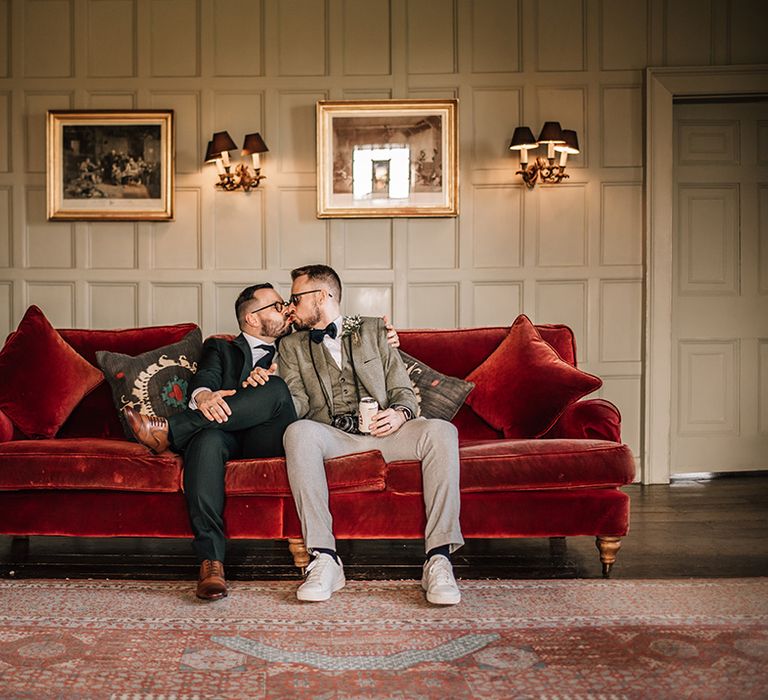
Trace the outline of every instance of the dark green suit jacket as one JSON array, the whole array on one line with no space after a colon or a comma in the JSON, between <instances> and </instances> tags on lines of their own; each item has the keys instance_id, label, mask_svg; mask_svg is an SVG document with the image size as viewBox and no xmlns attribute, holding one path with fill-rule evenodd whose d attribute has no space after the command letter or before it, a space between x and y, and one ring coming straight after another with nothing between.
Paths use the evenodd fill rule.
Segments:
<instances>
[{"instance_id":1,"label":"dark green suit jacket","mask_svg":"<svg viewBox=\"0 0 768 700\"><path fill-rule=\"evenodd\" d=\"M202 356L198 365L198 369L191 382L190 393L201 387L207 387L213 391L235 389L240 389L244 381L252 369L252 352L247 341L241 333L232 341L222 338L209 338L204 343Z\"/></svg>"}]
</instances>

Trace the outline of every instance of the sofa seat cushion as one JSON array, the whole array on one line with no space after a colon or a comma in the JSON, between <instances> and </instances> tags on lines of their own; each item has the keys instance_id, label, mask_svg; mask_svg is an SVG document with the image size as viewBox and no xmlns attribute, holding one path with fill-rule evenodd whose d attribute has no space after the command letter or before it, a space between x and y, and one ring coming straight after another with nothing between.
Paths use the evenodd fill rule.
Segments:
<instances>
[{"instance_id":1,"label":"sofa seat cushion","mask_svg":"<svg viewBox=\"0 0 768 700\"><path fill-rule=\"evenodd\" d=\"M261 495L290 496L291 494L284 458L230 460L227 464L225 482L226 494L231 495ZM386 476L387 466L378 450L359 453L326 460L325 467L329 491L333 493L343 493L383 491L386 485Z\"/></svg>"},{"instance_id":2,"label":"sofa seat cushion","mask_svg":"<svg viewBox=\"0 0 768 700\"><path fill-rule=\"evenodd\" d=\"M154 456L142 445L122 440L87 438L20 440L0 444L0 490L53 489L99 489L150 492L178 492L181 487L181 458L169 452Z\"/></svg>"},{"instance_id":3,"label":"sofa seat cushion","mask_svg":"<svg viewBox=\"0 0 768 700\"><path fill-rule=\"evenodd\" d=\"M525 490L542 490L603 487L618 487L632 482L635 470L634 461L630 448L626 445L600 440L527 440L506 439L500 440L464 442L460 448L461 488L462 493ZM390 462L386 489L398 493L420 493L422 488L420 463L412 461Z\"/></svg>"}]
</instances>

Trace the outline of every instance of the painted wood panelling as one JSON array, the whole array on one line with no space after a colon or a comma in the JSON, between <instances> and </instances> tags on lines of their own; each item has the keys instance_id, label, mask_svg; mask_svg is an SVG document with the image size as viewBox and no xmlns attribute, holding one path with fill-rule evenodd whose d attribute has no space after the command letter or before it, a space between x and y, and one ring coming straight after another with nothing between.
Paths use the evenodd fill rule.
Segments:
<instances>
[{"instance_id":1,"label":"painted wood panelling","mask_svg":"<svg viewBox=\"0 0 768 700\"><path fill-rule=\"evenodd\" d=\"M599 358L601 362L639 362L641 358L642 287L642 280L601 280L599 293L600 303L599 335L600 339Z\"/></svg>"},{"instance_id":2,"label":"painted wood panelling","mask_svg":"<svg viewBox=\"0 0 768 700\"><path fill-rule=\"evenodd\" d=\"M632 183L603 183L602 189L600 238L600 261L602 265L640 265L642 261L642 211L643 201L641 184Z\"/></svg>"},{"instance_id":3,"label":"painted wood panelling","mask_svg":"<svg viewBox=\"0 0 768 700\"><path fill-rule=\"evenodd\" d=\"M563 129L575 130L578 135L581 153L568 156L567 168L580 167L586 165L589 152L586 107L587 99L586 90L580 87L570 88L559 88L548 87L537 90L539 114L537 125L541 125L546 121L559 121ZM544 149L540 148L543 156Z\"/></svg>"},{"instance_id":4,"label":"painted wood panelling","mask_svg":"<svg viewBox=\"0 0 768 700\"><path fill-rule=\"evenodd\" d=\"M73 73L74 56L73 17L73 0L26 0L18 5L23 6L24 36L24 76L31 78L58 78L71 77Z\"/></svg>"},{"instance_id":5,"label":"painted wood panelling","mask_svg":"<svg viewBox=\"0 0 768 700\"><path fill-rule=\"evenodd\" d=\"M248 269L257 270L264 267L264 218L263 191L257 190L246 194L240 193L234 198L228 192L215 192L214 242L215 248L215 265L217 269Z\"/></svg>"},{"instance_id":6,"label":"painted wood panelling","mask_svg":"<svg viewBox=\"0 0 768 700\"><path fill-rule=\"evenodd\" d=\"M758 290L760 294L768 294L768 184L758 186L758 237Z\"/></svg>"},{"instance_id":7,"label":"painted wood panelling","mask_svg":"<svg viewBox=\"0 0 768 700\"><path fill-rule=\"evenodd\" d=\"M176 323L178 318L182 318L194 323L200 323L201 317L202 290L200 284L167 284L157 283L151 285L150 291L151 305L151 311L150 324L157 325Z\"/></svg>"},{"instance_id":8,"label":"painted wood panelling","mask_svg":"<svg viewBox=\"0 0 768 700\"><path fill-rule=\"evenodd\" d=\"M601 0L600 9L600 67L604 70L617 70L644 69L648 63L647 59L648 53L648 3L644 0L634 0L630 2L616 2L612 0Z\"/></svg>"},{"instance_id":9,"label":"painted wood panelling","mask_svg":"<svg viewBox=\"0 0 768 700\"><path fill-rule=\"evenodd\" d=\"M217 92L214 96L214 113L211 134L220 131L227 131L238 146L242 148L245 134L257 132L261 133L268 147L270 146L269 136L263 130L263 93L259 91L238 91L236 92ZM195 163L195 168L199 170L199 163ZM206 141L210 138L210 134L206 134ZM198 136L199 141L205 140Z\"/></svg>"},{"instance_id":10,"label":"painted wood panelling","mask_svg":"<svg viewBox=\"0 0 768 700\"><path fill-rule=\"evenodd\" d=\"M278 70L280 76L320 76L327 74L327 47L326 43L327 25L327 0L280 0L277 4Z\"/></svg>"},{"instance_id":11,"label":"painted wood panelling","mask_svg":"<svg viewBox=\"0 0 768 700\"><path fill-rule=\"evenodd\" d=\"M377 0L343 0L343 39L344 75L389 75L391 71L390 48L390 3Z\"/></svg>"},{"instance_id":12,"label":"painted wood panelling","mask_svg":"<svg viewBox=\"0 0 768 700\"><path fill-rule=\"evenodd\" d=\"M45 189L35 187L26 189L26 226L25 233L26 267L42 269L75 268L74 224L67 222L61 222L51 223L46 221L46 212Z\"/></svg>"},{"instance_id":13,"label":"painted wood panelling","mask_svg":"<svg viewBox=\"0 0 768 700\"><path fill-rule=\"evenodd\" d=\"M413 269L451 269L458 266L458 254L457 247L458 241L457 220L452 218L442 219L407 219L408 245L408 255L409 267Z\"/></svg>"},{"instance_id":14,"label":"painted wood panelling","mask_svg":"<svg viewBox=\"0 0 768 700\"><path fill-rule=\"evenodd\" d=\"M343 235L344 267L353 270L392 270L393 253L392 219L372 219L352 220L342 221Z\"/></svg>"},{"instance_id":15,"label":"painted wood panelling","mask_svg":"<svg viewBox=\"0 0 768 700\"><path fill-rule=\"evenodd\" d=\"M477 185L474 190L473 238L474 268L516 268L522 264L524 190L520 186L486 185Z\"/></svg>"},{"instance_id":16,"label":"painted wood panelling","mask_svg":"<svg viewBox=\"0 0 768 700\"><path fill-rule=\"evenodd\" d=\"M357 313L370 316L381 316L386 315L392 319L392 285L373 285L345 284L342 306L345 313Z\"/></svg>"},{"instance_id":17,"label":"painted wood panelling","mask_svg":"<svg viewBox=\"0 0 768 700\"><path fill-rule=\"evenodd\" d=\"M251 280L228 284L219 284L215 285L214 295L215 299L215 316L214 333L220 333L237 334L239 331L236 318L234 304L241 290L248 286L265 281L258 277L255 277Z\"/></svg>"},{"instance_id":18,"label":"painted wood panelling","mask_svg":"<svg viewBox=\"0 0 768 700\"><path fill-rule=\"evenodd\" d=\"M263 74L263 0L216 0L213 16L213 40L214 74L219 77L259 76Z\"/></svg>"},{"instance_id":19,"label":"painted wood panelling","mask_svg":"<svg viewBox=\"0 0 768 700\"><path fill-rule=\"evenodd\" d=\"M12 166L11 157L10 124L11 102L11 94L8 92L0 92L0 172L9 172Z\"/></svg>"},{"instance_id":20,"label":"painted wood panelling","mask_svg":"<svg viewBox=\"0 0 768 700\"><path fill-rule=\"evenodd\" d=\"M25 125L24 137L25 151L26 172L35 173L44 173L46 165L46 114L48 110L71 109L73 105L73 93L35 92L26 92L25 97L25 109L24 113Z\"/></svg>"},{"instance_id":21,"label":"painted wood panelling","mask_svg":"<svg viewBox=\"0 0 768 700\"><path fill-rule=\"evenodd\" d=\"M642 165L642 95L640 87L609 87L602 90L602 162L605 167L626 167Z\"/></svg>"},{"instance_id":22,"label":"painted wood panelling","mask_svg":"<svg viewBox=\"0 0 768 700\"><path fill-rule=\"evenodd\" d=\"M87 104L89 108L96 109L113 109L128 110L135 109L136 105L136 96L134 92L98 91L88 92Z\"/></svg>"},{"instance_id":23,"label":"painted wood panelling","mask_svg":"<svg viewBox=\"0 0 768 700\"><path fill-rule=\"evenodd\" d=\"M280 171L286 173L314 173L316 156L315 145L316 123L316 102L328 98L325 92L282 92L278 97L279 123L285 127L280 132L278 158Z\"/></svg>"},{"instance_id":24,"label":"painted wood panelling","mask_svg":"<svg viewBox=\"0 0 768 700\"><path fill-rule=\"evenodd\" d=\"M200 74L200 0L151 0L150 11L151 21L149 26L151 53L151 76L156 77L192 77Z\"/></svg>"},{"instance_id":25,"label":"painted wood panelling","mask_svg":"<svg viewBox=\"0 0 768 700\"><path fill-rule=\"evenodd\" d=\"M678 124L677 137L677 165L693 165L702 163L726 165L738 165L740 158L739 147L740 141L738 121L722 121L716 122L690 121L680 120Z\"/></svg>"},{"instance_id":26,"label":"painted wood panelling","mask_svg":"<svg viewBox=\"0 0 768 700\"><path fill-rule=\"evenodd\" d=\"M521 32L522 28L520 21L520 0L477 0L471 3L472 19L472 72L516 72L520 70Z\"/></svg>"},{"instance_id":27,"label":"painted wood panelling","mask_svg":"<svg viewBox=\"0 0 768 700\"><path fill-rule=\"evenodd\" d=\"M474 284L473 312L476 326L503 326L508 324L510 318L514 318L523 311L523 284L519 282L502 282L497 283L489 282Z\"/></svg>"},{"instance_id":28,"label":"painted wood panelling","mask_svg":"<svg viewBox=\"0 0 768 700\"><path fill-rule=\"evenodd\" d=\"M15 328L16 323L12 321L13 314L12 291L13 289L11 283L0 282L0 333L4 338Z\"/></svg>"},{"instance_id":29,"label":"painted wood panelling","mask_svg":"<svg viewBox=\"0 0 768 700\"><path fill-rule=\"evenodd\" d=\"M540 267L582 266L586 264L587 246L587 223L586 194L584 186L573 184L561 185L556 188L542 189L537 193L539 225L536 243L537 263Z\"/></svg>"},{"instance_id":30,"label":"painted wood panelling","mask_svg":"<svg viewBox=\"0 0 768 700\"><path fill-rule=\"evenodd\" d=\"M710 65L713 61L712 33L713 29L713 0L673 0L664 3L664 23L665 27L664 40L664 65L677 66Z\"/></svg>"},{"instance_id":31,"label":"painted wood panelling","mask_svg":"<svg viewBox=\"0 0 768 700\"><path fill-rule=\"evenodd\" d=\"M458 302L458 284L411 284L409 288L409 326L417 328L451 328L459 325Z\"/></svg>"},{"instance_id":32,"label":"painted wood panelling","mask_svg":"<svg viewBox=\"0 0 768 700\"><path fill-rule=\"evenodd\" d=\"M75 282L61 282L52 280L43 282L31 282L26 285L26 305L36 305L41 308L52 325L58 328L67 328L74 327L75 309Z\"/></svg>"},{"instance_id":33,"label":"painted wood panelling","mask_svg":"<svg viewBox=\"0 0 768 700\"><path fill-rule=\"evenodd\" d=\"M90 222L84 225L87 241L88 258L87 267L94 269L108 269L135 270L138 266L138 224L131 222Z\"/></svg>"},{"instance_id":34,"label":"painted wood panelling","mask_svg":"<svg viewBox=\"0 0 768 700\"><path fill-rule=\"evenodd\" d=\"M136 5L135 0L89 0L88 5L87 40L86 44L88 53L87 62L89 77L133 77L136 71Z\"/></svg>"},{"instance_id":35,"label":"painted wood panelling","mask_svg":"<svg viewBox=\"0 0 768 700\"><path fill-rule=\"evenodd\" d=\"M176 169L177 173L191 173L198 172L204 153L200 151L204 146L200 129L200 96L197 91L189 92L172 92L153 92L151 96L151 104L154 109L174 109L175 135Z\"/></svg>"},{"instance_id":36,"label":"painted wood panelling","mask_svg":"<svg viewBox=\"0 0 768 700\"><path fill-rule=\"evenodd\" d=\"M505 88L503 89L476 89L473 94L473 104L474 116L473 121L474 131L473 135L474 157L473 167L479 169L501 169L511 167L513 160L509 147L515 126L522 123L521 92L520 88ZM499 115L504 115L504 119L499 119Z\"/></svg>"},{"instance_id":37,"label":"painted wood panelling","mask_svg":"<svg viewBox=\"0 0 768 700\"><path fill-rule=\"evenodd\" d=\"M117 328L132 328L138 324L138 285L134 283L90 283L88 287L90 317L89 322L89 327L106 329Z\"/></svg>"},{"instance_id":38,"label":"painted wood panelling","mask_svg":"<svg viewBox=\"0 0 768 700\"><path fill-rule=\"evenodd\" d=\"M412 74L430 74L451 73L456 70L455 21L455 0L407 0L407 60L408 72Z\"/></svg>"},{"instance_id":39,"label":"painted wood panelling","mask_svg":"<svg viewBox=\"0 0 768 700\"><path fill-rule=\"evenodd\" d=\"M10 15L10 0L0 0L0 77L6 77L10 74L11 54Z\"/></svg>"},{"instance_id":40,"label":"painted wood panelling","mask_svg":"<svg viewBox=\"0 0 768 700\"><path fill-rule=\"evenodd\" d=\"M280 267L287 271L309 262L328 263L328 221L315 218L316 206L315 188L306 188L285 188L280 191L279 204L279 224L278 231L280 250Z\"/></svg>"},{"instance_id":41,"label":"painted wood panelling","mask_svg":"<svg viewBox=\"0 0 768 700\"><path fill-rule=\"evenodd\" d=\"M758 64L768 62L768 45L765 40L765 30L767 15L766 3L762 0L740 0L729 3L730 53L730 62L737 64Z\"/></svg>"},{"instance_id":42,"label":"painted wood panelling","mask_svg":"<svg viewBox=\"0 0 768 700\"><path fill-rule=\"evenodd\" d=\"M556 318L558 323L563 323L571 327L576 337L578 352L578 357L589 357L587 330L588 313L587 306L587 280L565 279L537 282L535 289L535 323L552 323Z\"/></svg>"},{"instance_id":43,"label":"painted wood panelling","mask_svg":"<svg viewBox=\"0 0 768 700\"><path fill-rule=\"evenodd\" d=\"M539 0L536 4L536 34L537 70L542 71L580 71L586 68L585 43L586 28L585 23L585 8L583 0Z\"/></svg>"},{"instance_id":44,"label":"painted wood panelling","mask_svg":"<svg viewBox=\"0 0 768 700\"><path fill-rule=\"evenodd\" d=\"M0 187L0 268L10 268L12 259L12 189L9 187Z\"/></svg>"},{"instance_id":45,"label":"painted wood panelling","mask_svg":"<svg viewBox=\"0 0 768 700\"><path fill-rule=\"evenodd\" d=\"M176 219L171 222L155 222L151 224L150 240L153 268L160 270L176 270L180 269L195 270L201 268L201 192L198 188L176 189Z\"/></svg>"},{"instance_id":46,"label":"painted wood panelling","mask_svg":"<svg viewBox=\"0 0 768 700\"><path fill-rule=\"evenodd\" d=\"M768 434L768 339L760 339L758 346L759 347L758 358L758 375L759 381L758 388L758 429L761 434Z\"/></svg>"}]
</instances>

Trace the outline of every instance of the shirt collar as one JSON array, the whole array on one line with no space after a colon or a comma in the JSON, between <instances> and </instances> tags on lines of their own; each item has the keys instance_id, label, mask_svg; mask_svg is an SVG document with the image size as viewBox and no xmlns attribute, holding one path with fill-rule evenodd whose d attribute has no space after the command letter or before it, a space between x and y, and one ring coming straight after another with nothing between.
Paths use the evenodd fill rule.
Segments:
<instances>
[{"instance_id":1,"label":"shirt collar","mask_svg":"<svg viewBox=\"0 0 768 700\"><path fill-rule=\"evenodd\" d=\"M242 331L243 336L248 343L251 348L254 348L258 345L264 344L265 345L275 346L274 342L269 342L263 339L248 334Z\"/></svg>"}]
</instances>

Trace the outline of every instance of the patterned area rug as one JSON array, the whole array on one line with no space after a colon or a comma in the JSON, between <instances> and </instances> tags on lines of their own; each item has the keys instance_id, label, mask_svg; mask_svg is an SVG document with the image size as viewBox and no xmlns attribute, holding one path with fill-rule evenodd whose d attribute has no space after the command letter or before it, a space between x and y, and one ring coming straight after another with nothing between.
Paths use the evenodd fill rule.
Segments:
<instances>
[{"instance_id":1,"label":"patterned area rug","mask_svg":"<svg viewBox=\"0 0 768 700\"><path fill-rule=\"evenodd\" d=\"M0 696L4 698L107 698L134 700L281 698L498 698L574 700L767 698L768 694L768 579L700 579L687 581L462 581L463 602L457 607L437 608L426 604L418 582L351 582L327 604L301 604L294 599L295 582L233 582L229 598L212 604L195 600L190 582L0 581Z\"/></svg>"}]
</instances>

